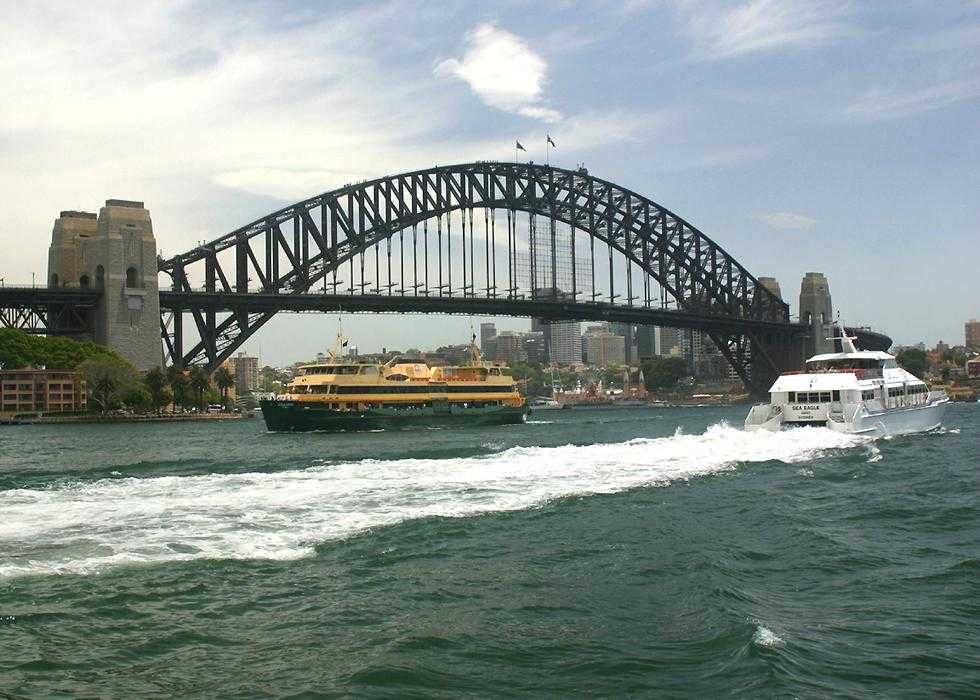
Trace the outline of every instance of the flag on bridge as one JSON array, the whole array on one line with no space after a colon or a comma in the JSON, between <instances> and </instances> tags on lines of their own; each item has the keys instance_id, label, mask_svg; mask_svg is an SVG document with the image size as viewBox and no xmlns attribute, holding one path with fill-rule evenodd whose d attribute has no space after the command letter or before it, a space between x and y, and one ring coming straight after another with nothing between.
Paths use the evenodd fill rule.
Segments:
<instances>
[{"instance_id":1,"label":"flag on bridge","mask_svg":"<svg viewBox=\"0 0 980 700\"><path fill-rule=\"evenodd\" d=\"M526 148L518 141L515 141L515 148L518 150L525 151L526 153Z\"/></svg>"},{"instance_id":2,"label":"flag on bridge","mask_svg":"<svg viewBox=\"0 0 980 700\"><path fill-rule=\"evenodd\" d=\"M547 144L550 144L550 146L557 148L556 144L555 143L550 136L551 135L547 135Z\"/></svg>"}]
</instances>

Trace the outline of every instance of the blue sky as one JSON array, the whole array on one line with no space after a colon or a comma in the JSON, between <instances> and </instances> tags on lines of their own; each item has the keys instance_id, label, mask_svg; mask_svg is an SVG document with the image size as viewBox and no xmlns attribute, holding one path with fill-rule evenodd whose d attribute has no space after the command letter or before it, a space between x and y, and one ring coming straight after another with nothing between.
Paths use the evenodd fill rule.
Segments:
<instances>
[{"instance_id":1,"label":"blue sky","mask_svg":"<svg viewBox=\"0 0 980 700\"><path fill-rule=\"evenodd\" d=\"M980 315L980 278L976 265L980 224L980 2L863 3L814 0L752 0L741 2L678 0L659 2L376 3L93 3L75 11L62 3L33 2L6 16L0 32L0 177L6 201L0 227L0 278L29 283L32 270L43 276L52 221L63 208L94 210L108 197L143 199L151 210L159 246L169 255L230 230L292 201L360 179L441 163L513 158L512 142L519 138L541 162L546 132L560 144L552 162L569 167L583 161L592 172L645 194L683 216L730 251L755 274L776 276L793 308L804 271L824 271L844 319L882 328L898 342L963 342L963 321ZM465 341L469 318L351 318L344 325L362 349ZM330 342L336 318L280 315L245 347L273 363L303 359ZM500 320L501 327L526 328L525 320Z\"/></svg>"}]
</instances>

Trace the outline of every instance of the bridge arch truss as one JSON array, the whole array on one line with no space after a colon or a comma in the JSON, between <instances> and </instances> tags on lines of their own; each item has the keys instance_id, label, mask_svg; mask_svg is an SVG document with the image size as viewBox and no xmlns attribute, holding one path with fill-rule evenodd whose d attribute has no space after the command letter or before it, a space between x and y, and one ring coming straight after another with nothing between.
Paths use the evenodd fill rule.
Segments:
<instances>
[{"instance_id":1,"label":"bridge arch truss","mask_svg":"<svg viewBox=\"0 0 980 700\"><path fill-rule=\"evenodd\" d=\"M285 207L189 252L159 262L160 271L171 276L172 290L161 292L162 333L167 361L180 366L203 362L212 370L280 310L371 310L465 312L575 319L605 318L705 330L749 387L758 391L780 367L777 347L800 336L801 327L789 323L789 309L725 250L685 220L650 199L584 171L535 164L480 162L419 170L348 185ZM184 331L184 315L191 317L195 339Z\"/></svg>"}]
</instances>

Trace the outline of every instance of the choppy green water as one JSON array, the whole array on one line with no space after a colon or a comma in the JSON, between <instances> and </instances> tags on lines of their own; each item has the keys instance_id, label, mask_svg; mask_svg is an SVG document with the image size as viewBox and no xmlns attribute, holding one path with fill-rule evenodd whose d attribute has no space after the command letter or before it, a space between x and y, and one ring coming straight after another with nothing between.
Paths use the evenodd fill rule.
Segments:
<instances>
[{"instance_id":1,"label":"choppy green water","mask_svg":"<svg viewBox=\"0 0 980 700\"><path fill-rule=\"evenodd\" d=\"M529 425L477 430L324 435L271 435L260 424L0 427L0 697L244 697L529 695L788 696L977 696L980 673L980 408L952 406L941 432L870 443L817 428L763 435L737 431L744 409L609 410L541 413Z\"/></svg>"}]
</instances>

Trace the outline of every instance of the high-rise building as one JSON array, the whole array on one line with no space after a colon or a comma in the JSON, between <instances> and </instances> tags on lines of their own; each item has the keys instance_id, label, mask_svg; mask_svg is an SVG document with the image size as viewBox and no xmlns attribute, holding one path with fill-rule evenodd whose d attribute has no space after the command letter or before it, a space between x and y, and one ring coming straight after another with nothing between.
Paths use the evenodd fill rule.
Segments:
<instances>
[{"instance_id":1,"label":"high-rise building","mask_svg":"<svg viewBox=\"0 0 980 700\"><path fill-rule=\"evenodd\" d=\"M532 319L531 331L543 333L544 350L550 364L555 365L567 365L578 364L582 362L581 323L572 321L561 321L551 322L539 319Z\"/></svg>"},{"instance_id":2,"label":"high-rise building","mask_svg":"<svg viewBox=\"0 0 980 700\"><path fill-rule=\"evenodd\" d=\"M965 323L965 345L970 348L980 349L980 320L972 319Z\"/></svg>"},{"instance_id":3,"label":"high-rise building","mask_svg":"<svg viewBox=\"0 0 980 700\"><path fill-rule=\"evenodd\" d=\"M258 358L254 357L248 356L243 352L239 352L236 356L232 357L225 361L224 365L229 371L235 379L235 393L240 396L251 392L257 389L258 385L259 370L258 365Z\"/></svg>"},{"instance_id":4,"label":"high-rise building","mask_svg":"<svg viewBox=\"0 0 980 700\"><path fill-rule=\"evenodd\" d=\"M617 323L609 323L609 331L624 338L625 360L625 364L634 365L637 363L637 328L631 324L627 323Z\"/></svg>"},{"instance_id":5,"label":"high-rise building","mask_svg":"<svg viewBox=\"0 0 980 700\"><path fill-rule=\"evenodd\" d=\"M606 367L625 364L625 337L604 330L587 333L585 337L587 364L596 367Z\"/></svg>"},{"instance_id":6,"label":"high-rise building","mask_svg":"<svg viewBox=\"0 0 980 700\"><path fill-rule=\"evenodd\" d=\"M528 363L535 365L542 365L547 363L548 357L544 348L544 333L539 331L533 331L522 334L522 345L524 354Z\"/></svg>"},{"instance_id":7,"label":"high-rise building","mask_svg":"<svg viewBox=\"0 0 980 700\"><path fill-rule=\"evenodd\" d=\"M702 357L704 350L704 345L705 337L702 332L689 329L683 329L680 333L680 347L682 355L685 359L689 369L693 374Z\"/></svg>"},{"instance_id":8,"label":"high-rise building","mask_svg":"<svg viewBox=\"0 0 980 700\"><path fill-rule=\"evenodd\" d=\"M496 337L496 359L501 362L507 365L513 365L525 361L525 356L523 346L523 334L513 331L502 331Z\"/></svg>"},{"instance_id":9,"label":"high-rise building","mask_svg":"<svg viewBox=\"0 0 980 700\"><path fill-rule=\"evenodd\" d=\"M557 365L568 365L581 364L582 358L581 323L572 321L553 322L548 326L549 340L549 357L552 364Z\"/></svg>"},{"instance_id":10,"label":"high-rise building","mask_svg":"<svg viewBox=\"0 0 980 700\"><path fill-rule=\"evenodd\" d=\"M488 343L497 337L497 331L494 323L488 322L480 323L480 349L484 354L488 354Z\"/></svg>"},{"instance_id":11,"label":"high-rise building","mask_svg":"<svg viewBox=\"0 0 980 700\"><path fill-rule=\"evenodd\" d=\"M636 362L651 358L657 355L657 344L656 340L657 330L657 326L645 325L636 326L635 332L636 352Z\"/></svg>"},{"instance_id":12,"label":"high-rise building","mask_svg":"<svg viewBox=\"0 0 980 700\"><path fill-rule=\"evenodd\" d=\"M674 355L683 353L685 331L679 328L663 327L659 327L659 345L658 354L663 356Z\"/></svg>"}]
</instances>

